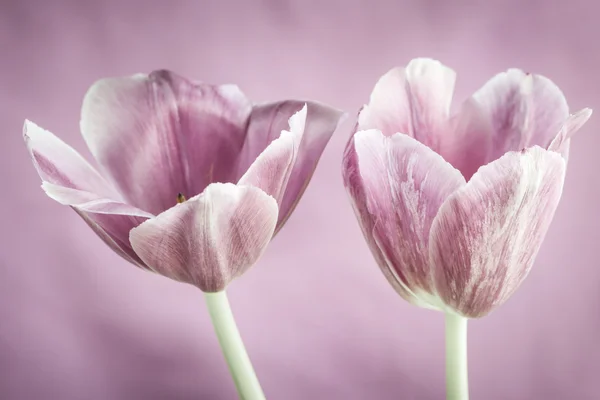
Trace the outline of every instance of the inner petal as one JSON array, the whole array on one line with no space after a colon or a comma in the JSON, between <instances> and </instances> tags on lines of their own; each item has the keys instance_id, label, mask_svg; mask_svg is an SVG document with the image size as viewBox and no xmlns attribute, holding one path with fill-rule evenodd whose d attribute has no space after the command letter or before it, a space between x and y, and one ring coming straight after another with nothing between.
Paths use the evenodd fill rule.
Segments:
<instances>
[{"instance_id":1,"label":"inner petal","mask_svg":"<svg viewBox=\"0 0 600 400\"><path fill-rule=\"evenodd\" d=\"M172 206L175 194L179 193L188 198L202 192L205 187L213 182L229 182L235 179L235 166L245 139L247 122L252 106L238 88L232 85L215 86L191 82L171 72L157 71L147 75L138 75L122 78L110 78L99 81L91 88L84 99L81 128L85 139L92 153L127 201L134 206L157 215Z\"/></svg>"},{"instance_id":2,"label":"inner petal","mask_svg":"<svg viewBox=\"0 0 600 400\"><path fill-rule=\"evenodd\" d=\"M386 136L391 136L397 133L403 133L416 139L435 151L439 152L443 137L447 134L446 129L456 76L455 72L438 61L425 58L413 59L405 68L394 68L380 78L374 88L370 98L369 104L365 106L359 114L357 130L378 129Z\"/></svg>"},{"instance_id":3,"label":"inner petal","mask_svg":"<svg viewBox=\"0 0 600 400\"><path fill-rule=\"evenodd\" d=\"M551 81L543 76L526 73L517 69L511 69L494 77L473 95L473 99L478 103L491 123L492 129L492 147L486 163L493 161L510 151L517 151L537 145L543 148L547 148L560 129L569 114L567 102L559 88Z\"/></svg>"}]
</instances>

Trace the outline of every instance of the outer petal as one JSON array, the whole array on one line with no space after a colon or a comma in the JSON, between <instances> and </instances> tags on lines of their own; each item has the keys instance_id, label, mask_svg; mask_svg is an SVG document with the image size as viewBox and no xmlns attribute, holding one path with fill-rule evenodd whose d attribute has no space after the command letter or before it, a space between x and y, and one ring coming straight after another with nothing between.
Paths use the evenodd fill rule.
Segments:
<instances>
[{"instance_id":1,"label":"outer petal","mask_svg":"<svg viewBox=\"0 0 600 400\"><path fill-rule=\"evenodd\" d=\"M574 114L569 116L556 136L552 141L548 147L548 150L558 152L562 154L564 158L568 161L568 154L570 142L570 138L585 124L590 117L592 113L591 109L586 108Z\"/></svg>"},{"instance_id":2,"label":"outer petal","mask_svg":"<svg viewBox=\"0 0 600 400\"><path fill-rule=\"evenodd\" d=\"M277 231L283 226L301 198L312 176L322 154L333 133L336 129L343 115L342 111L314 102L285 101L261 105L254 107L248 128L247 137L238 167L238 173L241 177L273 140L280 137L282 131L289 129L294 136L294 140L299 140L299 145L292 170L280 203L280 207ZM306 117L303 113L302 108L306 106Z\"/></svg>"},{"instance_id":3,"label":"outer petal","mask_svg":"<svg viewBox=\"0 0 600 400\"><path fill-rule=\"evenodd\" d=\"M278 209L276 200L256 187L214 183L208 186L202 194L172 208L154 218L147 221L131 231L130 240L134 249L141 259L155 271L170 278L195 285L205 292L214 292L223 290L232 280L242 274L257 261L265 249L271 238L277 221Z\"/></svg>"},{"instance_id":4,"label":"outer petal","mask_svg":"<svg viewBox=\"0 0 600 400\"><path fill-rule=\"evenodd\" d=\"M543 76L529 74L517 69L511 69L506 72L498 74L485 84L473 97L485 111L493 127L493 150L488 161L493 161L509 151L515 151L537 145L546 149L569 114L567 102L559 88L551 81Z\"/></svg>"},{"instance_id":5,"label":"outer petal","mask_svg":"<svg viewBox=\"0 0 600 400\"><path fill-rule=\"evenodd\" d=\"M385 136L390 136L396 133L403 133L413 137L434 150L439 151L441 137L446 134L445 130L451 104L456 76L454 71L435 60L424 58L419 58L411 61L406 68L395 68L386 73L377 83L371 95L369 104L363 108L359 116L357 130L376 129L381 130Z\"/></svg>"},{"instance_id":6,"label":"outer petal","mask_svg":"<svg viewBox=\"0 0 600 400\"><path fill-rule=\"evenodd\" d=\"M373 222L373 239L380 249L385 261L381 268L389 269L394 277L411 292L425 302L432 302L433 283L430 269L428 247L430 226L442 202L453 192L463 185L465 181L461 174L436 153L411 137L402 134L386 137L379 131L363 131L357 133L354 137L358 166L365 192L367 211Z\"/></svg>"},{"instance_id":7,"label":"outer petal","mask_svg":"<svg viewBox=\"0 0 600 400\"><path fill-rule=\"evenodd\" d=\"M42 180L51 183L74 189L79 189L97 194L101 196L113 197L118 196L112 188L96 170L74 149L50 132L27 120L24 125L23 134L25 142L35 167Z\"/></svg>"},{"instance_id":8,"label":"outer petal","mask_svg":"<svg viewBox=\"0 0 600 400\"><path fill-rule=\"evenodd\" d=\"M143 267L143 263L132 250L128 240L129 230L152 215L120 202L118 194L114 190L82 156L54 135L31 122L26 120L24 128L24 138L35 166L43 182L42 187L48 195L59 203L71 206L99 236L102 240L118 254L133 264Z\"/></svg>"},{"instance_id":9,"label":"outer petal","mask_svg":"<svg viewBox=\"0 0 600 400\"><path fill-rule=\"evenodd\" d=\"M96 195L92 193L56 185L45 181L42 186L48 196L62 204L71 206L109 247L126 260L142 268L147 268L132 249L129 240L129 232L147 219L153 217L153 215L123 203Z\"/></svg>"},{"instance_id":10,"label":"outer petal","mask_svg":"<svg viewBox=\"0 0 600 400\"><path fill-rule=\"evenodd\" d=\"M375 220L368 210L366 193L362 178L360 174L355 142L353 136L348 143L343 157L342 168L343 181L350 199L351 204L356 215L364 237L377 263L380 267L384 275L398 294L406 300L414 304L421 304L421 301L406 287L405 282L399 281L394 273L387 266L387 262L373 235L373 231L375 224Z\"/></svg>"},{"instance_id":11,"label":"outer petal","mask_svg":"<svg viewBox=\"0 0 600 400\"><path fill-rule=\"evenodd\" d=\"M164 211L175 204L177 194L181 193L189 198L199 193L209 184L216 181L232 181L235 177L235 164L244 142L247 121L252 105L235 85L215 86L191 82L169 71L156 71L148 75L135 75L130 77L103 79L94 84L85 96L82 109L81 130L92 153L130 204L154 214Z\"/></svg>"},{"instance_id":12,"label":"outer petal","mask_svg":"<svg viewBox=\"0 0 600 400\"><path fill-rule=\"evenodd\" d=\"M442 206L431 228L430 243L431 262L435 270L435 281L437 292L447 305L466 317L481 317L506 301L528 274L552 219L561 195L565 171L565 161L559 154L536 147L519 152L511 152L480 169L465 186L450 196Z\"/></svg>"}]
</instances>

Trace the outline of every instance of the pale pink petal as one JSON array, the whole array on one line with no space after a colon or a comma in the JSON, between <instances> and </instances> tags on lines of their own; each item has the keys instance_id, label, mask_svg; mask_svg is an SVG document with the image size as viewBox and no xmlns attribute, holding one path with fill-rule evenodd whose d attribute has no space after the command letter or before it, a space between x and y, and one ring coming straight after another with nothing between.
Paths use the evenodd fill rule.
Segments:
<instances>
[{"instance_id":1,"label":"pale pink petal","mask_svg":"<svg viewBox=\"0 0 600 400\"><path fill-rule=\"evenodd\" d=\"M451 195L442 206L431 228L430 243L431 264L434 269L436 291L445 303L463 316L472 317L482 317L506 301L519 286L531 268L553 216L561 196L566 164L559 154L535 146L520 152L511 152L480 169L465 186Z\"/></svg>"},{"instance_id":2,"label":"pale pink petal","mask_svg":"<svg viewBox=\"0 0 600 400\"><path fill-rule=\"evenodd\" d=\"M589 119L592 113L592 109L585 108L572 115L567 118L559 132L552 141L548 147L548 150L561 153L566 160L568 160L568 156L570 139Z\"/></svg>"},{"instance_id":3,"label":"pale pink petal","mask_svg":"<svg viewBox=\"0 0 600 400\"><path fill-rule=\"evenodd\" d=\"M115 191L93 167L74 149L50 132L27 120L24 125L23 134L25 142L35 167L42 180L51 183L69 188L79 189L97 194L101 196L118 197Z\"/></svg>"},{"instance_id":4,"label":"pale pink petal","mask_svg":"<svg viewBox=\"0 0 600 400\"><path fill-rule=\"evenodd\" d=\"M354 137L352 137L348 143L344 153L342 164L342 173L344 184L350 199L350 202L357 218L364 237L378 265L387 267L381 267L382 272L386 278L399 295L406 300L414 304L420 304L420 300L412 294L410 290L406 288L405 283L401 283L387 266L385 258L373 236L373 229L375 225L375 220L368 210L365 188L360 174Z\"/></svg>"},{"instance_id":5,"label":"pale pink petal","mask_svg":"<svg viewBox=\"0 0 600 400\"><path fill-rule=\"evenodd\" d=\"M142 263L132 250L128 240L129 230L146 219L140 210L128 210L132 208L118 201L118 195L114 190L83 157L73 149L51 133L26 120L24 128L24 138L35 166L43 182L42 187L49 196L60 203L72 206L75 210L109 247L126 260L143 268Z\"/></svg>"},{"instance_id":6,"label":"pale pink petal","mask_svg":"<svg viewBox=\"0 0 600 400\"><path fill-rule=\"evenodd\" d=\"M42 187L48 196L61 204L75 207L81 210L95 213L106 214L114 214L136 216L144 218L152 218L153 215L129 205L118 201L100 196L94 193L84 191L65 187L46 182L42 182Z\"/></svg>"},{"instance_id":7,"label":"pale pink petal","mask_svg":"<svg viewBox=\"0 0 600 400\"><path fill-rule=\"evenodd\" d=\"M338 110L315 102L302 102L293 100L254 106L250 120L246 140L238 167L240 177L247 171L259 156L273 141L281 136L282 131L290 131L294 137L294 141L300 141L294 160L293 168L290 173L282 198L277 197L280 204L279 217L276 232L280 229L290 216L304 192L317 166L319 160L326 146L344 114Z\"/></svg>"},{"instance_id":8,"label":"pale pink petal","mask_svg":"<svg viewBox=\"0 0 600 400\"><path fill-rule=\"evenodd\" d=\"M479 90L473 96L474 100L480 104L491 122L494 134L492 142L492 151L488 161L493 161L509 151L515 151L537 145L546 149L569 114L567 102L559 88L551 81L543 76L530 74L517 69L511 69L497 75L490 80Z\"/></svg>"},{"instance_id":9,"label":"pale pink petal","mask_svg":"<svg viewBox=\"0 0 600 400\"><path fill-rule=\"evenodd\" d=\"M178 192L189 198L199 193L211 182L235 180L236 162L244 143L247 121L251 111L251 104L235 85L216 86L191 82L171 72L162 70L146 75L140 74L128 77L102 79L92 86L84 98L81 121L81 130L93 155L111 178L129 204L154 214L164 211L175 204Z\"/></svg>"},{"instance_id":10,"label":"pale pink petal","mask_svg":"<svg viewBox=\"0 0 600 400\"><path fill-rule=\"evenodd\" d=\"M380 268L388 269L397 280L418 298L426 302L433 290L428 248L430 226L442 202L452 193L466 183L462 175L439 155L421 143L406 135L398 134L388 137L376 130L358 132L353 136L358 162L358 168L362 181L368 214L373 223L373 239L380 249L385 262Z\"/></svg>"},{"instance_id":11,"label":"pale pink petal","mask_svg":"<svg viewBox=\"0 0 600 400\"><path fill-rule=\"evenodd\" d=\"M208 186L202 194L175 206L154 218L150 219L131 231L130 240L138 256L154 271L170 278L195 285L205 292L214 292L223 290L233 279L241 275L257 261L271 239L277 221L278 209L276 200L259 189L251 186L238 186L230 183L222 184L215 183Z\"/></svg>"},{"instance_id":12,"label":"pale pink petal","mask_svg":"<svg viewBox=\"0 0 600 400\"><path fill-rule=\"evenodd\" d=\"M142 268L147 268L133 250L129 242L129 232L147 219L153 217L153 215L123 203L88 192L56 185L45 181L42 186L47 195L63 205L71 206L106 244L119 255L128 261Z\"/></svg>"},{"instance_id":13,"label":"pale pink petal","mask_svg":"<svg viewBox=\"0 0 600 400\"><path fill-rule=\"evenodd\" d=\"M272 141L267 147L255 160L246 172L240 179L238 185L251 185L259 188L276 199L280 206L290 176L292 171L304 130L306 117L306 106L290 118L290 131L282 131L280 137Z\"/></svg>"},{"instance_id":14,"label":"pale pink petal","mask_svg":"<svg viewBox=\"0 0 600 400\"><path fill-rule=\"evenodd\" d=\"M448 135L446 124L448 120L456 76L454 71L435 60L424 58L419 58L411 61L406 68L394 68L384 75L376 84L371 95L369 104L363 108L358 118L358 125L357 130L378 129L386 136L390 136L396 133L402 133L411 136L434 150L439 152L443 136Z\"/></svg>"}]
</instances>

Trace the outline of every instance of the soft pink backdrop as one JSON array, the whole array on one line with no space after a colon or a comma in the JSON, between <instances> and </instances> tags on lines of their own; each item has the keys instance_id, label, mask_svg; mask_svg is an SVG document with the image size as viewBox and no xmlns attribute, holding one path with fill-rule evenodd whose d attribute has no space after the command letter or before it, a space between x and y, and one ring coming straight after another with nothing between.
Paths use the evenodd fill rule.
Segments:
<instances>
[{"instance_id":1,"label":"soft pink backdrop","mask_svg":"<svg viewBox=\"0 0 600 400\"><path fill-rule=\"evenodd\" d=\"M435 400L444 398L443 314L413 308L395 294L376 267L360 233L340 180L341 153L358 111L380 74L417 56L435 57L459 71L458 96L461 100L493 74L512 66L547 75L562 87L573 110L589 106L600 112L600 25L597 20L600 5L594 1L377 1L373 0L231 1L5 1L0 2L0 327L0 398L7 400L235 399L235 393L198 289L138 270L110 252L75 213L46 197L22 141L21 128L26 117L51 130L88 156L78 129L81 96L95 79L168 67L189 77L215 83L234 82L257 102L293 97L317 99L348 111L350 116L336 133L298 209L257 266L229 288L231 302L248 349L269 399L370 399ZM472 399L508 399L600 399L600 276L598 229L600 118L597 113L574 140L563 200L530 278L507 304L488 317L470 323L469 356Z\"/></svg>"}]
</instances>

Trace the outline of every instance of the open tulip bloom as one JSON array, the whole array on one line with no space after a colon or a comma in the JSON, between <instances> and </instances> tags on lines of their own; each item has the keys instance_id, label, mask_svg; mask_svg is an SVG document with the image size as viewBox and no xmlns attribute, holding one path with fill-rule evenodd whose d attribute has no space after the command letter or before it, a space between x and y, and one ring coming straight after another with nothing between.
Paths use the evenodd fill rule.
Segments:
<instances>
[{"instance_id":1,"label":"open tulip bloom","mask_svg":"<svg viewBox=\"0 0 600 400\"><path fill-rule=\"evenodd\" d=\"M100 80L90 88L83 101L81 120L81 132L102 173L101 174L73 149L51 133L28 121L24 128L24 138L46 194L60 203L72 207L108 246L125 259L138 267L196 286L204 292L214 326L241 398L264 399L263 394L236 327L225 293L227 285L242 274L257 261L274 235L284 224L305 190L320 157L342 115L335 109L312 102L287 101L253 106L236 86L193 83L169 71L157 71L150 74Z\"/></svg>"},{"instance_id":2,"label":"open tulip bloom","mask_svg":"<svg viewBox=\"0 0 600 400\"><path fill-rule=\"evenodd\" d=\"M367 105L359 113L356 129L347 146L343 162L343 178L362 232L379 267L398 294L415 305L442 311L446 316L447 399L467 400L466 319L482 317L506 301L515 291L528 274L544 238L561 197L571 137L589 118L591 110L585 109L570 116L566 100L559 88L547 78L513 69L495 76L454 112L450 110L455 80L455 72L433 59L414 59L404 68L393 68L377 82Z\"/></svg>"}]
</instances>

